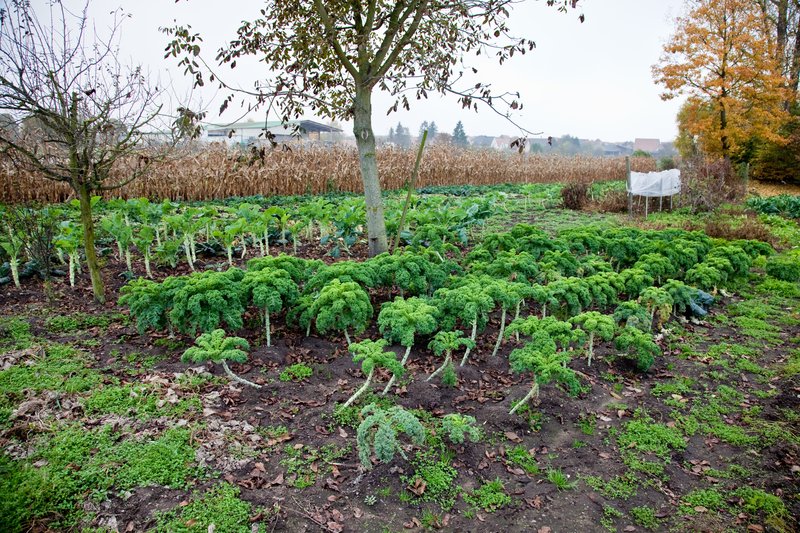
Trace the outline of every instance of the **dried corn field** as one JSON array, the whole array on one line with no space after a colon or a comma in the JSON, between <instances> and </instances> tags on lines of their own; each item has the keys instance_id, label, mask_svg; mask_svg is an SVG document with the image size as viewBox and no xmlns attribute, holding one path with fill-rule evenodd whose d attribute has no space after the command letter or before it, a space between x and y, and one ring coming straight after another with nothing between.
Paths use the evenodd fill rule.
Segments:
<instances>
[{"instance_id":1,"label":"dried corn field","mask_svg":"<svg viewBox=\"0 0 800 533\"><path fill-rule=\"evenodd\" d=\"M234 196L316 194L335 191L363 192L355 148L335 147L296 148L292 151L278 150L267 151L262 157L238 150L211 146L202 151L185 152L155 166L149 174L109 194L126 198L141 197L178 200L208 200ZM418 180L418 187L446 185L486 185L506 183L549 183L590 182L625 178L625 158L543 156L493 151L460 150L444 147L432 147L426 151ZM33 173L16 169L8 161L0 163L0 202L23 202L30 201L59 202L73 197L68 185L47 180ZM377 153L382 187L386 190L402 188L409 177L416 153L412 150L382 149ZM656 170L653 158L633 158L631 167L638 172ZM119 168L120 178L125 169Z\"/></svg>"}]
</instances>

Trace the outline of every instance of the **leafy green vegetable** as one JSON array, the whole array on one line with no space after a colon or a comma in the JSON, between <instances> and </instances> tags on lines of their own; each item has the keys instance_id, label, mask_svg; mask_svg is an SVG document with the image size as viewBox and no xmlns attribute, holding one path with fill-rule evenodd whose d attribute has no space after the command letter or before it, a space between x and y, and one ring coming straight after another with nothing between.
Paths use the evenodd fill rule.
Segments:
<instances>
[{"instance_id":1,"label":"leafy green vegetable","mask_svg":"<svg viewBox=\"0 0 800 533\"><path fill-rule=\"evenodd\" d=\"M289 273L284 270L275 268L266 268L259 270L246 272L241 283L245 298L263 311L266 331L267 347L271 346L270 314L279 312L292 305L299 297L299 290Z\"/></svg>"},{"instance_id":2,"label":"leafy green vegetable","mask_svg":"<svg viewBox=\"0 0 800 533\"><path fill-rule=\"evenodd\" d=\"M227 337L225 331L221 329L217 329L209 333L204 333L197 338L194 346L187 349L182 356L182 362L202 363L210 361L221 365L228 376L234 381L257 388L261 388L261 386L240 377L233 373L227 365L227 361L242 363L246 362L248 355L246 351L250 348L249 344L245 339L238 337Z\"/></svg>"},{"instance_id":3,"label":"leafy green vegetable","mask_svg":"<svg viewBox=\"0 0 800 533\"><path fill-rule=\"evenodd\" d=\"M366 381L340 408L347 408L359 397L366 392L371 384L374 374L375 368L384 368L390 371L393 376L399 376L403 374L405 370L397 359L396 355L393 351L384 349L388 342L382 338L376 341L364 340L350 345L350 350L353 354L353 359L356 363L361 362L361 367L362 371L366 376Z\"/></svg>"},{"instance_id":4,"label":"leafy green vegetable","mask_svg":"<svg viewBox=\"0 0 800 533\"><path fill-rule=\"evenodd\" d=\"M378 460L386 464L393 460L395 453L400 453L401 457L406 458L405 454L398 441L397 436L402 432L409 436L413 444L422 445L425 439L425 429L415 415L398 406L383 409L375 404L369 404L362 409L361 414L363 420L359 425L357 431L357 443L359 458L363 468L372 469L371 453L373 449Z\"/></svg>"},{"instance_id":5,"label":"leafy green vegetable","mask_svg":"<svg viewBox=\"0 0 800 533\"><path fill-rule=\"evenodd\" d=\"M400 365L405 366L417 335L428 335L434 332L437 327L438 308L431 304L429 300L416 297L405 299L398 297L393 301L384 303L378 317L378 324L381 334L389 341L407 347ZM390 390L395 380L394 375L382 393L386 394Z\"/></svg>"},{"instance_id":6,"label":"leafy green vegetable","mask_svg":"<svg viewBox=\"0 0 800 533\"><path fill-rule=\"evenodd\" d=\"M366 329L367 325L373 314L373 309L368 294L361 286L354 282L341 282L337 279L333 279L321 290L318 296L311 306L310 313L315 319L316 328L321 334L333 330L343 332L348 343L351 345L349 331L359 335Z\"/></svg>"}]
</instances>

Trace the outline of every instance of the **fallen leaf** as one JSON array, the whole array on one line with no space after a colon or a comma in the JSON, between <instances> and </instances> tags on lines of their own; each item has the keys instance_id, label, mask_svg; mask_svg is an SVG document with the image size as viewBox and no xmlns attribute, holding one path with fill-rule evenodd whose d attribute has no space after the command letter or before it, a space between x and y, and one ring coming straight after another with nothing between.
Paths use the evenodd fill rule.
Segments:
<instances>
[{"instance_id":1,"label":"fallen leaf","mask_svg":"<svg viewBox=\"0 0 800 533\"><path fill-rule=\"evenodd\" d=\"M414 485L409 487L409 490L416 495L420 496L426 491L427 483L423 479L419 477L415 479Z\"/></svg>"},{"instance_id":2,"label":"fallen leaf","mask_svg":"<svg viewBox=\"0 0 800 533\"><path fill-rule=\"evenodd\" d=\"M542 507L542 500L540 496L537 496L532 499L527 499L525 500L532 508L539 509Z\"/></svg>"}]
</instances>

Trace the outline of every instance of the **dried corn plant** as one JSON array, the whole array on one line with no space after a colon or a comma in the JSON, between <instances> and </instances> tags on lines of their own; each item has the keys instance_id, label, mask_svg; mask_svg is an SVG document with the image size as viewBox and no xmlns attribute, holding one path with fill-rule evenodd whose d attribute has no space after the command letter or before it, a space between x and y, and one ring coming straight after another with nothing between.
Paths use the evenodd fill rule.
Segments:
<instances>
[{"instance_id":1,"label":"dried corn plant","mask_svg":"<svg viewBox=\"0 0 800 533\"><path fill-rule=\"evenodd\" d=\"M189 149L157 165L147 174L110 194L125 198L146 197L152 199L191 200L209 200L234 196L319 194L329 192L363 192L355 148L343 146L333 147L296 146L291 150L268 150L264 153L243 151L218 145L207 145L200 148ZM625 178L625 158L589 157L585 156L569 157L521 154L489 150L461 150L448 147L434 146L426 151L418 180L418 187L449 185L490 185L508 183L566 183L620 180ZM33 173L17 170L9 161L0 161L0 202L58 202L72 198L71 189L66 185L45 180ZM379 149L378 161L383 190L401 189L408 179L414 163L415 151L390 148ZM655 170L655 160L651 158L632 158L632 170L644 172ZM125 172L125 167L121 165L117 172Z\"/></svg>"}]
</instances>

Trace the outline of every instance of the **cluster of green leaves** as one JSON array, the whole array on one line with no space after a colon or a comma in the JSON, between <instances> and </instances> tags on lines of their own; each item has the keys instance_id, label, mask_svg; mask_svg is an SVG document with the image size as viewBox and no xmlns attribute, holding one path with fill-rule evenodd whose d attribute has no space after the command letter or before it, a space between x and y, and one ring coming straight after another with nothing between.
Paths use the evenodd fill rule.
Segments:
<instances>
[{"instance_id":1,"label":"cluster of green leaves","mask_svg":"<svg viewBox=\"0 0 800 533\"><path fill-rule=\"evenodd\" d=\"M800 282L800 253L786 253L788 254L774 256L768 259L766 266L766 271L769 276L783 281L792 282Z\"/></svg>"},{"instance_id":2,"label":"cluster of green leaves","mask_svg":"<svg viewBox=\"0 0 800 533\"><path fill-rule=\"evenodd\" d=\"M210 528L233 533L248 533L252 531L251 516L254 514L250 503L240 498L240 492L238 488L227 483L222 483L202 493L195 493L186 506L179 506L169 511L155 513L156 525L153 531L161 533L206 533Z\"/></svg>"},{"instance_id":3,"label":"cluster of green leaves","mask_svg":"<svg viewBox=\"0 0 800 533\"><path fill-rule=\"evenodd\" d=\"M399 406L395 406L385 409L370 403L362 409L361 414L363 420L359 425L357 431L357 441L359 458L364 468L373 468L371 459L373 450L378 460L384 463L388 463L392 461L396 453L400 453L405 459L404 453L397 438L400 433L406 434L414 444L421 445L425 439L425 429L415 415Z\"/></svg>"},{"instance_id":4,"label":"cluster of green leaves","mask_svg":"<svg viewBox=\"0 0 800 533\"><path fill-rule=\"evenodd\" d=\"M469 493L463 495L464 500L473 507L489 512L494 512L502 508L511 504L511 497L505 492L505 488L500 478L493 481L486 481L477 489Z\"/></svg>"},{"instance_id":5,"label":"cluster of green leaves","mask_svg":"<svg viewBox=\"0 0 800 533\"><path fill-rule=\"evenodd\" d=\"M373 314L373 310L368 293L357 283L349 281L342 282L338 279L334 279L325 285L311 305L310 313L314 318L316 329L323 334L331 330L343 332L350 345L349 333L360 334L365 330Z\"/></svg>"},{"instance_id":6,"label":"cluster of green leaves","mask_svg":"<svg viewBox=\"0 0 800 533\"><path fill-rule=\"evenodd\" d=\"M33 451L26 459L14 460L0 453L0 470L4 473L0 478L0 521L8 531L21 531L36 519L50 519L52 528L61 529L73 529L83 517L84 502L88 500L98 502L104 500L112 489L118 491L147 486L164 486L172 488L185 488L199 472L193 465L194 449L191 444L191 430L187 428L174 428L154 437L138 439L125 437L123 432L108 425L90 430L78 425L56 426L52 432L37 436L31 447Z\"/></svg>"},{"instance_id":7,"label":"cluster of green leaves","mask_svg":"<svg viewBox=\"0 0 800 533\"><path fill-rule=\"evenodd\" d=\"M480 428L476 426L476 419L472 416L455 413L451 413L444 416L441 421L443 431L448 437L451 442L455 444L463 444L467 438L472 442L478 442L482 436Z\"/></svg>"}]
</instances>

